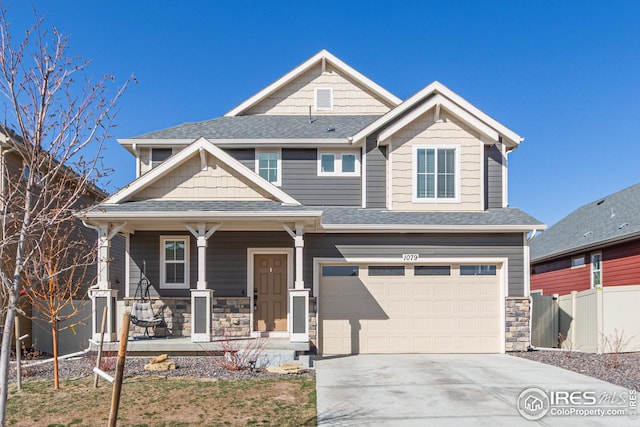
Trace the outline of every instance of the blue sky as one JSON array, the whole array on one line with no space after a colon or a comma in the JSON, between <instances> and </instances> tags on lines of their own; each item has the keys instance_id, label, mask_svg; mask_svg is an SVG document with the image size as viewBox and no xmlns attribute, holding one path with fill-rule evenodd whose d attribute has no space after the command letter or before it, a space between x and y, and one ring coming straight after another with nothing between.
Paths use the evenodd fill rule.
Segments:
<instances>
[{"instance_id":1,"label":"blue sky","mask_svg":"<svg viewBox=\"0 0 640 427\"><path fill-rule=\"evenodd\" d=\"M33 0L39 14L69 36L73 54L92 60L91 72L97 76L112 72L120 82L134 73L139 83L130 87L121 102L114 137L125 138L187 122L205 120L221 115L324 48L403 100L436 79L526 139L510 157L509 202L515 206L551 225L581 205L640 181L640 2L636 1L270 1L87 1ZM105 161L115 171L107 188L112 191L129 183L135 176L134 159L112 139L109 143ZM15 30L21 30L34 20L28 1L4 1Z\"/></svg>"}]
</instances>

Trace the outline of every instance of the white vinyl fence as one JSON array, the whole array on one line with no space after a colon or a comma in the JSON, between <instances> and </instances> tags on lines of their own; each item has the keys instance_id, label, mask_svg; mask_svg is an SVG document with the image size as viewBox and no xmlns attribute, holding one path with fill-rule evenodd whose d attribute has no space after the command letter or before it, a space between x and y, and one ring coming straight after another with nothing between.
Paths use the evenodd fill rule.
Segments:
<instances>
[{"instance_id":1,"label":"white vinyl fence","mask_svg":"<svg viewBox=\"0 0 640 427\"><path fill-rule=\"evenodd\" d=\"M640 351L640 285L607 287L576 292L561 297L532 295L532 346L537 347L560 347L564 349L595 353Z\"/></svg>"}]
</instances>

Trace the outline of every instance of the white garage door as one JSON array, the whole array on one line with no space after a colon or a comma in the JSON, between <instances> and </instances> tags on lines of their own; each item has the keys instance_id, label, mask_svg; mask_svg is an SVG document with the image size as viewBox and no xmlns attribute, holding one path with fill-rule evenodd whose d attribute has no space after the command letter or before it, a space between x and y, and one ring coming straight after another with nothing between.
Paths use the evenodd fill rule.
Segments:
<instances>
[{"instance_id":1,"label":"white garage door","mask_svg":"<svg viewBox=\"0 0 640 427\"><path fill-rule=\"evenodd\" d=\"M499 265L381 265L341 265L320 265L319 300L318 304L319 334L319 348L323 355L369 353L500 353L504 338L501 317L503 306L500 289L501 275Z\"/></svg>"}]
</instances>

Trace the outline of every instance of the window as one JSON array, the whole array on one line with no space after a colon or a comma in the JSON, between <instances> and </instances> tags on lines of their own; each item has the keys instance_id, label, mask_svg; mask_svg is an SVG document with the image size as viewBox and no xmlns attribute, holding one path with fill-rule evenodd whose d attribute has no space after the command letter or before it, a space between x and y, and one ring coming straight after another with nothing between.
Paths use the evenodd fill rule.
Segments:
<instances>
[{"instance_id":1,"label":"window","mask_svg":"<svg viewBox=\"0 0 640 427\"><path fill-rule=\"evenodd\" d=\"M329 277L337 277L358 276L359 274L359 266L352 266L322 266L322 276Z\"/></svg>"},{"instance_id":2,"label":"window","mask_svg":"<svg viewBox=\"0 0 640 427\"><path fill-rule=\"evenodd\" d=\"M460 268L460 276L466 276L473 275L471 276L486 275L496 275L496 265L461 265Z\"/></svg>"},{"instance_id":3,"label":"window","mask_svg":"<svg viewBox=\"0 0 640 427\"><path fill-rule=\"evenodd\" d=\"M358 154L353 152L318 152L318 176L358 176L360 173L360 164Z\"/></svg>"},{"instance_id":4,"label":"window","mask_svg":"<svg viewBox=\"0 0 640 427\"><path fill-rule=\"evenodd\" d=\"M602 254L599 252L591 254L591 288L597 288L602 286Z\"/></svg>"},{"instance_id":5,"label":"window","mask_svg":"<svg viewBox=\"0 0 640 427\"><path fill-rule=\"evenodd\" d=\"M450 266L414 266L414 276L450 276L450 272L451 268Z\"/></svg>"},{"instance_id":6,"label":"window","mask_svg":"<svg viewBox=\"0 0 640 427\"><path fill-rule=\"evenodd\" d=\"M167 159L172 155L172 148L151 148L151 167L153 168L157 166L163 162Z\"/></svg>"},{"instance_id":7,"label":"window","mask_svg":"<svg viewBox=\"0 0 640 427\"><path fill-rule=\"evenodd\" d=\"M170 289L189 288L188 271L189 243L189 237L185 236L163 236L161 239L161 287Z\"/></svg>"},{"instance_id":8,"label":"window","mask_svg":"<svg viewBox=\"0 0 640 427\"><path fill-rule=\"evenodd\" d=\"M315 88L315 110L333 110L333 95L332 88Z\"/></svg>"},{"instance_id":9,"label":"window","mask_svg":"<svg viewBox=\"0 0 640 427\"><path fill-rule=\"evenodd\" d=\"M277 186L281 186L281 151L256 151L256 172L264 179Z\"/></svg>"},{"instance_id":10,"label":"window","mask_svg":"<svg viewBox=\"0 0 640 427\"><path fill-rule=\"evenodd\" d=\"M585 256L583 255L580 256L572 257L571 262L571 268L585 267Z\"/></svg>"},{"instance_id":11,"label":"window","mask_svg":"<svg viewBox=\"0 0 640 427\"><path fill-rule=\"evenodd\" d=\"M368 266L368 272L369 276L405 276L405 266Z\"/></svg>"},{"instance_id":12,"label":"window","mask_svg":"<svg viewBox=\"0 0 640 427\"><path fill-rule=\"evenodd\" d=\"M457 152L457 148L416 148L415 153L415 198L422 201L429 200L453 200L457 198L456 184Z\"/></svg>"}]
</instances>

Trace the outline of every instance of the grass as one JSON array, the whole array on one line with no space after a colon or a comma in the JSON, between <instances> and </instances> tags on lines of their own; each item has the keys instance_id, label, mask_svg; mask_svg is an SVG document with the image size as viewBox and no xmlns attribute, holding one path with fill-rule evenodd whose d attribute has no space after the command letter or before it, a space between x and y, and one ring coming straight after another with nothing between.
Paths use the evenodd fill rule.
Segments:
<instances>
[{"instance_id":1,"label":"grass","mask_svg":"<svg viewBox=\"0 0 640 427\"><path fill-rule=\"evenodd\" d=\"M118 416L118 425L142 427L233 426L243 425L254 426L307 426L316 425L316 402L315 381L314 377L284 377L272 379L216 380L151 377L125 378ZM93 377L61 382L61 390L52 390L52 381L26 381L20 393L13 385L9 392L7 426L30 426L63 427L104 426L108 420L112 386L102 380L98 389L93 389Z\"/></svg>"}]
</instances>

